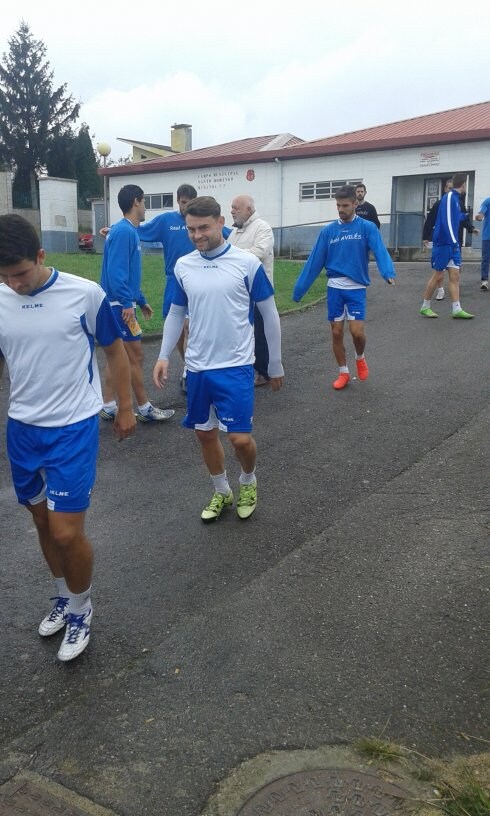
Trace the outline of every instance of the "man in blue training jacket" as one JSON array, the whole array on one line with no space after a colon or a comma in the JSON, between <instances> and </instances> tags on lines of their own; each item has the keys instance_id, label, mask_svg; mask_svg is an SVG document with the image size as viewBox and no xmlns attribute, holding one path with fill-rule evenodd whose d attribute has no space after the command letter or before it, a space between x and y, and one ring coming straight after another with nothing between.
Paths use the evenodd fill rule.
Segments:
<instances>
[{"instance_id":1,"label":"man in blue training jacket","mask_svg":"<svg viewBox=\"0 0 490 816\"><path fill-rule=\"evenodd\" d=\"M138 185L125 185L118 193L118 202L124 217L111 229L104 248L101 282L101 287L105 291L120 329L131 370L131 381L137 404L136 418L145 423L166 421L174 415L174 409L159 409L151 404L144 384L143 367L143 350L141 340L142 330L136 318L136 305L139 307L144 318L149 319L154 313L141 290L142 263L141 258L141 246L136 227L145 219L144 191ZM105 368L104 404L100 416L106 420L114 420L117 412L116 396L110 367Z\"/></svg>"},{"instance_id":2,"label":"man in blue training jacket","mask_svg":"<svg viewBox=\"0 0 490 816\"><path fill-rule=\"evenodd\" d=\"M331 323L333 351L339 366L339 375L332 385L337 390L343 389L350 381L343 338L344 334L344 320L348 321L355 350L357 373L360 380L367 380L369 372L364 353L366 342L364 323L366 310L366 291L370 281L368 270L369 252L373 252L381 275L390 285L395 282L396 274L392 261L381 239L379 231L373 223L356 215L356 190L352 185L346 185L339 189L335 196L339 219L329 224L322 229L314 247L294 287L293 300L299 302L325 267L328 276L327 295L328 319Z\"/></svg>"},{"instance_id":3,"label":"man in blue training jacket","mask_svg":"<svg viewBox=\"0 0 490 816\"><path fill-rule=\"evenodd\" d=\"M475 316L462 309L459 298L459 287L461 260L461 251L459 241L459 230L461 222L467 218L466 212L462 212L461 205L461 194L466 193L466 173L456 173L452 180L453 186L442 198L437 214L433 235L433 244L431 264L433 271L425 289L423 303L420 309L420 314L425 317L432 318L437 318L438 314L431 309L431 300L436 289L442 287L444 272L448 271L448 289L452 304L452 317L459 319L470 319Z\"/></svg>"}]
</instances>

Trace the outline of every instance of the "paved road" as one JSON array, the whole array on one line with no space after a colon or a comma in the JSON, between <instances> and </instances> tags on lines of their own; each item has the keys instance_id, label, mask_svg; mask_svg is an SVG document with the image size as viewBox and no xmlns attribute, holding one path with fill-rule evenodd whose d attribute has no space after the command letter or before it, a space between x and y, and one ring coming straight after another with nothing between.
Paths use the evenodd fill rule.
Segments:
<instances>
[{"instance_id":1,"label":"paved road","mask_svg":"<svg viewBox=\"0 0 490 816\"><path fill-rule=\"evenodd\" d=\"M56 659L59 637L44 642L35 634L51 588L27 513L16 505L8 478L2 439L0 608L4 633L1 640L0 782L20 768L28 768L127 816L196 816L218 782L239 762L271 748L307 748L381 734L430 754L479 750L480 743L460 736L484 737L484 712L487 705L488 573L483 552L488 540L489 382L488 338L490 294L479 292L477 265L467 265L462 293L464 307L478 314L474 322L452 321L445 301L438 321L423 320L417 312L428 266L399 264L399 285L387 288L374 271L369 297L368 350L371 377L338 393L330 387L335 372L323 305L282 319L287 386L277 395L261 389L255 403L260 505L254 517L244 524L231 511L214 526L202 526L198 515L212 492L193 435L178 424L184 413L176 364L163 404L176 408L177 419L160 427L140 427L132 439L116 445L106 424L102 428L98 481L87 526L97 552L94 633L88 651L71 665L60 665ZM160 343L145 346L149 372ZM228 468L235 485L239 468L229 456ZM0 402L5 403L6 383L1 385Z\"/></svg>"}]
</instances>

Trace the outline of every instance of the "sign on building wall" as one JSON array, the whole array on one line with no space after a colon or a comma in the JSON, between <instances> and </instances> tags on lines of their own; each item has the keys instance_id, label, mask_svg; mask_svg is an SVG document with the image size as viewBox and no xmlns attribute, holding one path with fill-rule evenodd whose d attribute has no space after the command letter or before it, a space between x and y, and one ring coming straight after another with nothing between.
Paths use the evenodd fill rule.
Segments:
<instances>
[{"instance_id":1,"label":"sign on building wall","mask_svg":"<svg viewBox=\"0 0 490 816\"><path fill-rule=\"evenodd\" d=\"M429 167L436 166L440 164L440 151L424 151L420 153L420 167Z\"/></svg>"},{"instance_id":2,"label":"sign on building wall","mask_svg":"<svg viewBox=\"0 0 490 816\"><path fill-rule=\"evenodd\" d=\"M207 191L218 190L227 188L230 182L234 181L239 175L239 170L231 170L215 171L211 170L207 172L201 172L197 174L197 184L200 189L204 189Z\"/></svg>"}]
</instances>

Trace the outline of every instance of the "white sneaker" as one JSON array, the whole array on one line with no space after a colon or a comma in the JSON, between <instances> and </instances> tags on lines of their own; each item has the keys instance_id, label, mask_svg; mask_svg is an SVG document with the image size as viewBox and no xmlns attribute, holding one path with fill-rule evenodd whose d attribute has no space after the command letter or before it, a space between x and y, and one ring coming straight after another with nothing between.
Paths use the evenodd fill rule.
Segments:
<instances>
[{"instance_id":1,"label":"white sneaker","mask_svg":"<svg viewBox=\"0 0 490 816\"><path fill-rule=\"evenodd\" d=\"M482 280L481 283L480 289L483 291L488 291L489 289L489 284L488 280Z\"/></svg>"},{"instance_id":2,"label":"white sneaker","mask_svg":"<svg viewBox=\"0 0 490 816\"><path fill-rule=\"evenodd\" d=\"M65 635L57 655L59 660L65 662L69 661L77 657L87 647L90 637L90 626L92 615L92 608L84 614L79 615L72 613L68 613L66 619L66 630Z\"/></svg>"},{"instance_id":3,"label":"white sneaker","mask_svg":"<svg viewBox=\"0 0 490 816\"><path fill-rule=\"evenodd\" d=\"M158 422L165 421L169 419L174 416L175 412L173 409L160 409L151 405L147 413L143 414L139 411L135 414L138 421L147 423L152 422Z\"/></svg>"},{"instance_id":4,"label":"white sneaker","mask_svg":"<svg viewBox=\"0 0 490 816\"><path fill-rule=\"evenodd\" d=\"M55 596L50 599L56 602L49 614L42 621L39 626L39 634L43 637L48 637L54 634L63 628L66 624L67 607L69 603L69 598L61 596Z\"/></svg>"},{"instance_id":5,"label":"white sneaker","mask_svg":"<svg viewBox=\"0 0 490 816\"><path fill-rule=\"evenodd\" d=\"M445 296L445 291L443 287L437 289L436 295L435 299L439 301L443 300Z\"/></svg>"}]
</instances>

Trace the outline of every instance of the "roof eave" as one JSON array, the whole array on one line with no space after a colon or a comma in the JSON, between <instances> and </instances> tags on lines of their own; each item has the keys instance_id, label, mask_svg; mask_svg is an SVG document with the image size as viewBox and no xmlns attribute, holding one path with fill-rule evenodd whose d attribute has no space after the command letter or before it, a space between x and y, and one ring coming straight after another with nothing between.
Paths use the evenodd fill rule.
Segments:
<instances>
[{"instance_id":1,"label":"roof eave","mask_svg":"<svg viewBox=\"0 0 490 816\"><path fill-rule=\"evenodd\" d=\"M166 161L153 160L143 163L116 166L98 169L99 175L113 176L150 174L156 172L169 172L180 170L190 170L216 166L226 166L236 164L264 163L274 161L288 161L300 158L309 158L322 156L347 154L414 147L426 147L432 145L483 141L490 140L490 128L471 131L460 131L399 137L330 145L312 145L305 144L283 148L278 151L260 151L219 157L215 156L192 160L191 159Z\"/></svg>"}]
</instances>

